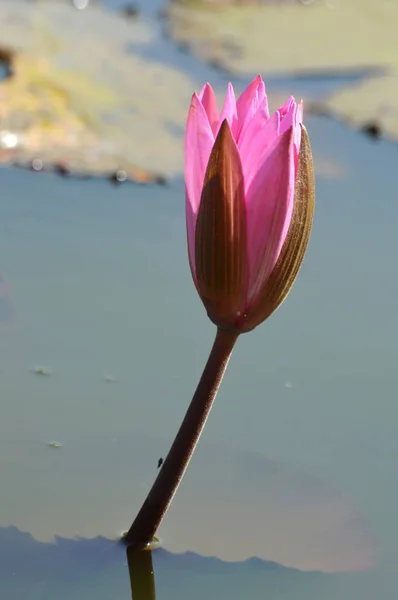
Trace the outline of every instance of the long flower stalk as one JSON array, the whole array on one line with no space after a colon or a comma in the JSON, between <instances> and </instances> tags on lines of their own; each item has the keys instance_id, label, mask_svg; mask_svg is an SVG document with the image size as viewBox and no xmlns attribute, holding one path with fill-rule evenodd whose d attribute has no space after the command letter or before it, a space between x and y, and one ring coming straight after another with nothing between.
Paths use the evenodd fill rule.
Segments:
<instances>
[{"instance_id":1,"label":"long flower stalk","mask_svg":"<svg viewBox=\"0 0 398 600\"><path fill-rule=\"evenodd\" d=\"M170 504L187 468L209 414L222 380L238 335L238 333L217 329L216 337L207 362L189 407L171 448L151 489L130 529L124 537L124 541L128 546L138 550L144 547L151 542Z\"/></svg>"}]
</instances>

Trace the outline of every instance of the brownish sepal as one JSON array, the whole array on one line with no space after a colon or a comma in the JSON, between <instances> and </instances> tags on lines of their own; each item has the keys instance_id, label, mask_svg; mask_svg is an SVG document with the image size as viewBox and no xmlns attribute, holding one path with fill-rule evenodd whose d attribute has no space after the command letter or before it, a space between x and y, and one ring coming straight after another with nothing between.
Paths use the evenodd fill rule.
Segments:
<instances>
[{"instance_id":1,"label":"brownish sepal","mask_svg":"<svg viewBox=\"0 0 398 600\"><path fill-rule=\"evenodd\" d=\"M315 201L315 191L313 161L309 138L306 128L301 124L302 130L301 141L296 178L293 211L288 233L278 260L270 276L265 284L261 296L257 303L257 309L252 313L242 329L242 333L252 330L265 320L277 309L287 296L291 289L302 264L309 240L312 227Z\"/></svg>"},{"instance_id":2,"label":"brownish sepal","mask_svg":"<svg viewBox=\"0 0 398 600\"><path fill-rule=\"evenodd\" d=\"M210 156L205 176L196 226L195 239L195 257L197 284L200 295L210 318L218 327L228 327L233 323L234 317L243 305L246 286L247 271L246 246L246 213L243 172L239 153L227 120L223 121Z\"/></svg>"}]
</instances>

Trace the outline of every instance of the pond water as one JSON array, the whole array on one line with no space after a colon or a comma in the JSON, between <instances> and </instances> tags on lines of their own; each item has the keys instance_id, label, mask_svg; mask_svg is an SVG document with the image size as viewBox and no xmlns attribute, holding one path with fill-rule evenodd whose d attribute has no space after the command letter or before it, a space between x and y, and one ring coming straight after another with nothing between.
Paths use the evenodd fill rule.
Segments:
<instances>
[{"instance_id":1,"label":"pond water","mask_svg":"<svg viewBox=\"0 0 398 600\"><path fill-rule=\"evenodd\" d=\"M398 250L396 231L398 186L394 177L398 148L385 142L375 143L334 121L314 117L306 119L317 163L338 165L330 174L322 168L317 173L317 208L312 238L302 272L288 300L267 323L239 340L219 395L187 475L160 530L164 548L153 553L157 598L235 598L375 600L394 597L398 550L397 405L395 400L397 340L395 264ZM125 553L115 540L132 522L157 472L157 458L165 455L191 397L215 334L190 279L186 250L183 181L177 178L168 186L113 185L101 179L81 180L14 169L0 170L0 409L0 580L5 599L81 598L85 600L131 597ZM217 74L185 56L199 82L207 78L220 85ZM164 52L173 58L174 47L163 39Z\"/></svg>"}]
</instances>

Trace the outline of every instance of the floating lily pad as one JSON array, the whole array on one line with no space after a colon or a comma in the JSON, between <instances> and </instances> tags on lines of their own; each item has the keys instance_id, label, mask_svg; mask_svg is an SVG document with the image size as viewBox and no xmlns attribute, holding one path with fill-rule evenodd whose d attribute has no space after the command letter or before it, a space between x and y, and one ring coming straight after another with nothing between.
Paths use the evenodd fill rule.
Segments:
<instances>
[{"instance_id":1,"label":"floating lily pad","mask_svg":"<svg viewBox=\"0 0 398 600\"><path fill-rule=\"evenodd\" d=\"M383 133L398 140L398 65L397 42L398 3L390 0L342 0L330 2L242 2L235 3L199 0L173 0L166 11L169 33L180 44L191 49L196 55L234 74L247 76L257 72L266 74L312 76L364 74L364 79L337 88L336 92L317 106L323 113L336 115L361 128L369 122L376 122Z\"/></svg>"},{"instance_id":2,"label":"floating lily pad","mask_svg":"<svg viewBox=\"0 0 398 600\"><path fill-rule=\"evenodd\" d=\"M55 167L64 173L110 175L123 171L128 179L145 183L153 181L158 182L181 171L182 155L181 134L194 85L189 78L171 67L142 56L142 48L157 40L154 24L143 18L128 20L117 14L108 12L97 3L90 3L85 10L78 10L69 2L59 0L30 2L5 0L0 3L0 22L1 26L0 55L9 56L12 75L0 82L1 129L0 134L0 162L14 162L31 167L33 160L40 160L43 169Z\"/></svg>"}]
</instances>

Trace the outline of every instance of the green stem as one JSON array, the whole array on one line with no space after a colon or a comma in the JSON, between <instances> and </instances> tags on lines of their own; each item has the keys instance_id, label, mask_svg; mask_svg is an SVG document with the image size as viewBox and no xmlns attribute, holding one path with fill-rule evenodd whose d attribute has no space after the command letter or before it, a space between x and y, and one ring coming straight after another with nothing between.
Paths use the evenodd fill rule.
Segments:
<instances>
[{"instance_id":1,"label":"green stem","mask_svg":"<svg viewBox=\"0 0 398 600\"><path fill-rule=\"evenodd\" d=\"M238 335L234 333L218 329L211 352L190 405L166 459L152 487L135 520L124 538L126 544L136 549L142 548L151 541L167 510L181 481L195 448L205 424L220 385Z\"/></svg>"},{"instance_id":2,"label":"green stem","mask_svg":"<svg viewBox=\"0 0 398 600\"><path fill-rule=\"evenodd\" d=\"M132 600L156 600L155 582L152 558L152 553L150 550L136 551L127 548L127 558L129 570L131 588L132 596Z\"/></svg>"}]
</instances>

